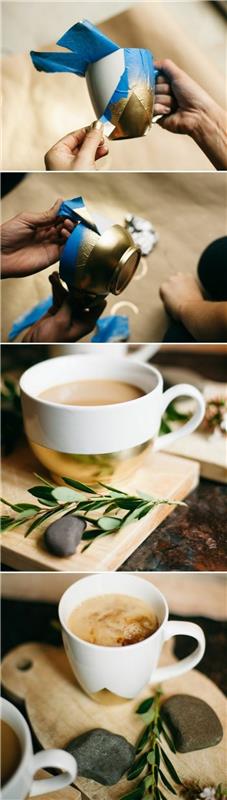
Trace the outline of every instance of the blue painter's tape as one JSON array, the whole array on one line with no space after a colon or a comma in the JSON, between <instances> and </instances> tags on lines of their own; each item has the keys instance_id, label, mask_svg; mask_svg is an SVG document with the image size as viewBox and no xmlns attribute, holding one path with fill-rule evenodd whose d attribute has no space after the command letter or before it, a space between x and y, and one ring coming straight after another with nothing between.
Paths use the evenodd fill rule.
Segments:
<instances>
[{"instance_id":1,"label":"blue painter's tape","mask_svg":"<svg viewBox=\"0 0 227 800\"><path fill-rule=\"evenodd\" d=\"M74 222L81 222L86 227L98 232L97 227L95 221L90 221L84 218L82 214L80 214L80 209L85 208L85 204L82 197L76 197L78 198L73 198L69 200L63 201L58 212L58 215L71 220Z\"/></svg>"},{"instance_id":2,"label":"blue painter's tape","mask_svg":"<svg viewBox=\"0 0 227 800\"><path fill-rule=\"evenodd\" d=\"M42 52L31 51L30 54L34 67L39 71L44 71L48 73L53 73L57 72L64 73L73 73L81 77L84 77L84 72L82 66L81 57L76 55L75 53L51 52Z\"/></svg>"},{"instance_id":3,"label":"blue painter's tape","mask_svg":"<svg viewBox=\"0 0 227 800\"><path fill-rule=\"evenodd\" d=\"M23 330L32 325L36 322L46 313L52 305L53 301L51 296L42 301L27 312L15 320L10 331L8 335L8 340L13 341Z\"/></svg>"},{"instance_id":4,"label":"blue painter's tape","mask_svg":"<svg viewBox=\"0 0 227 800\"><path fill-rule=\"evenodd\" d=\"M96 332L90 341L95 342L103 342L120 341L124 341L128 340L130 334L129 325L129 321L127 316L117 315L119 316L109 316L99 319L96 324Z\"/></svg>"},{"instance_id":5,"label":"blue painter's tape","mask_svg":"<svg viewBox=\"0 0 227 800\"><path fill-rule=\"evenodd\" d=\"M78 226L76 226L67 240L62 252L60 262L59 273L61 278L68 286L72 285L75 271L76 263L80 247L83 241L86 231L85 226L80 223Z\"/></svg>"},{"instance_id":6,"label":"blue painter's tape","mask_svg":"<svg viewBox=\"0 0 227 800\"><path fill-rule=\"evenodd\" d=\"M77 54L81 59L81 66L85 73L89 64L94 62L114 52L119 49L119 46L107 37L97 28L88 21L87 20L83 20L70 28L57 42L58 45L65 47Z\"/></svg>"},{"instance_id":7,"label":"blue painter's tape","mask_svg":"<svg viewBox=\"0 0 227 800\"><path fill-rule=\"evenodd\" d=\"M106 36L88 21L84 21L76 24L71 28L58 40L57 44L66 47L72 51L71 53L53 52L42 52L31 51L30 54L35 68L40 71L53 72L72 72L84 78L88 65L102 58L119 49L119 46L106 37Z\"/></svg>"}]
</instances>

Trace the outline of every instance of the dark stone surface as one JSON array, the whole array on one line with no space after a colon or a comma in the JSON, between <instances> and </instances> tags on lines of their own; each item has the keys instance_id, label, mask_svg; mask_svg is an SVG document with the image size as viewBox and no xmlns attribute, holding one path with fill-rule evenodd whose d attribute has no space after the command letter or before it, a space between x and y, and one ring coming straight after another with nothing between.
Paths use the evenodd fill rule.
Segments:
<instances>
[{"instance_id":1,"label":"dark stone surface","mask_svg":"<svg viewBox=\"0 0 227 800\"><path fill-rule=\"evenodd\" d=\"M74 755L78 765L78 775L92 779L104 785L113 785L117 783L130 766L133 760L135 749L125 738L100 728L101 729L94 729L77 737L68 744L66 750Z\"/></svg>"},{"instance_id":2,"label":"dark stone surface","mask_svg":"<svg viewBox=\"0 0 227 800\"><path fill-rule=\"evenodd\" d=\"M170 514L146 540L124 563L119 569L122 571L227 571L227 551L226 547L227 519L226 511L227 503L227 487L212 481L201 479L199 486L186 497L187 506L177 508Z\"/></svg>"},{"instance_id":3,"label":"dark stone surface","mask_svg":"<svg viewBox=\"0 0 227 800\"><path fill-rule=\"evenodd\" d=\"M199 698L189 695L179 694L171 697L164 703L163 708L164 717L173 737L174 744L178 752L184 753L216 746L221 740L223 736L223 731L222 726L216 714L208 704Z\"/></svg>"},{"instance_id":4,"label":"dark stone surface","mask_svg":"<svg viewBox=\"0 0 227 800\"><path fill-rule=\"evenodd\" d=\"M46 548L50 553L60 557L67 557L74 554L81 540L82 534L86 527L86 522L78 517L68 514L49 525L44 534L44 540Z\"/></svg>"}]
</instances>

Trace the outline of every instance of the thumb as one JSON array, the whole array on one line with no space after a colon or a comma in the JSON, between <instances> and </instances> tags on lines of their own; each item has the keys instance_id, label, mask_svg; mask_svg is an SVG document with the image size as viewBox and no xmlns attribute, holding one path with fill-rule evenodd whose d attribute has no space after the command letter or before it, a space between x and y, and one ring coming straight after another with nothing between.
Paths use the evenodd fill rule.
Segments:
<instances>
[{"instance_id":1,"label":"thumb","mask_svg":"<svg viewBox=\"0 0 227 800\"><path fill-rule=\"evenodd\" d=\"M35 223L37 227L42 226L48 226L52 224L56 221L58 214L58 212L63 201L63 199L62 198L58 198L55 202L53 206L49 209L45 211L38 214L34 214L34 223Z\"/></svg>"},{"instance_id":2,"label":"thumb","mask_svg":"<svg viewBox=\"0 0 227 800\"><path fill-rule=\"evenodd\" d=\"M56 312L61 306L67 295L66 291L62 285L59 276L59 275L55 270L49 277L49 282L51 283L53 299L53 313L57 313Z\"/></svg>"},{"instance_id":3,"label":"thumb","mask_svg":"<svg viewBox=\"0 0 227 800\"><path fill-rule=\"evenodd\" d=\"M102 144L104 139L103 132L103 126L101 122L97 121L92 128L86 134L86 136L80 148L79 154L77 160L77 164L80 168L85 169L93 167L95 162L96 154L98 147Z\"/></svg>"}]
</instances>

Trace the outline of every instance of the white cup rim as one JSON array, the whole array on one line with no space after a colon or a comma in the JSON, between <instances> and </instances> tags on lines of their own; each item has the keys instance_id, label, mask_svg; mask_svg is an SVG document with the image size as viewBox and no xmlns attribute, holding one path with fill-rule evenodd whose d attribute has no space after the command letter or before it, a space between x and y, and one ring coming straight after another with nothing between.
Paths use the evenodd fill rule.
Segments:
<instances>
[{"instance_id":1,"label":"white cup rim","mask_svg":"<svg viewBox=\"0 0 227 800\"><path fill-rule=\"evenodd\" d=\"M14 783L23 772L28 753L28 747L32 756L32 740L31 735L28 724L21 713L13 703L2 697L1 698L1 719L7 723L10 727L12 727L16 735L20 742L22 752L21 757L20 763L11 777L4 785L2 788L3 795L4 797L4 790L13 788ZM22 729L22 734L24 738L24 742L23 747L20 736L17 731L14 727L13 722L8 721L7 714L7 710L9 707L12 711ZM6 718L4 712L4 707L6 710Z\"/></svg>"},{"instance_id":2,"label":"white cup rim","mask_svg":"<svg viewBox=\"0 0 227 800\"><path fill-rule=\"evenodd\" d=\"M62 617L64 612L63 613L62 607L67 594L70 594L73 587L77 586L80 581L89 581L91 576L85 576L87 577L80 578L78 582L74 582L63 594L59 602L58 609L58 613L61 625L66 634L70 636L74 640L81 644L81 643L88 649L95 649L99 652L110 652L119 653L123 651L132 651L133 648L142 648L145 644L153 639L157 638L163 628L168 620L169 612L168 605L165 597L159 589L155 585L150 582L146 582L150 584L155 591L159 598L163 603L165 611L163 620L159 625L156 631L155 631L149 636L139 642L124 646L124 649L117 646L108 646L95 644L82 639L71 631L65 622ZM145 580L141 578L135 578L138 580L145 582ZM75 604L74 608L78 607ZM124 592L119 592L119 594Z\"/></svg>"},{"instance_id":3,"label":"white cup rim","mask_svg":"<svg viewBox=\"0 0 227 800\"><path fill-rule=\"evenodd\" d=\"M45 407L54 407L62 410L65 408L72 414L79 410L81 414L86 414L90 413L94 415L100 413L100 410L108 408L109 409L116 408L116 404L111 403L107 405L104 404L84 406L80 405L54 402L49 400L45 400L28 388L26 384L30 378L32 373L41 366L48 363L50 366L52 362L57 362L74 359L80 364L82 356L77 354L73 354L56 357L39 362L28 368L22 375L19 382L20 390L28 397L39 403ZM140 397L117 403L117 407L120 409L128 404L138 404L142 402L162 385L162 376L158 369L149 364L143 362L138 359L133 359L131 363L132 368L136 367L143 368L146 374L154 373L157 383L150 390L146 392ZM130 364L126 354L122 356L115 356L111 359L114 363L118 362L120 364L125 363ZM86 362L88 365L89 359L96 360L100 364L100 356L91 354L91 356L86 356ZM103 362L106 357L102 356Z\"/></svg>"}]
</instances>

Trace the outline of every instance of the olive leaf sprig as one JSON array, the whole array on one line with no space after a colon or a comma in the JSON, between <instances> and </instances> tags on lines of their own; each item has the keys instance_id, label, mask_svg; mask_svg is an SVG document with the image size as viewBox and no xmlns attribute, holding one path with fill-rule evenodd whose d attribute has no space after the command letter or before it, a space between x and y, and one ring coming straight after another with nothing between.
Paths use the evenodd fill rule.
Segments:
<instances>
[{"instance_id":1,"label":"olive leaf sprig","mask_svg":"<svg viewBox=\"0 0 227 800\"><path fill-rule=\"evenodd\" d=\"M122 795L121 800L166 800L165 788L174 795L178 795L174 785L181 787L182 783L163 745L162 736L172 752L176 752L171 735L166 729L163 718L162 711L162 692L159 688L153 697L145 699L138 707L136 713L140 715L146 726L139 738L136 749L135 759L127 774L128 781L134 780L143 773L142 780L129 793Z\"/></svg>"},{"instance_id":2,"label":"olive leaf sprig","mask_svg":"<svg viewBox=\"0 0 227 800\"><path fill-rule=\"evenodd\" d=\"M41 484L32 487L27 491L38 501L39 505L32 503L19 503L13 504L2 498L2 502L16 512L16 516L6 515L1 518L1 525L2 531L13 530L26 522L30 522L25 534L26 537L36 528L55 515L62 516L66 514L72 514L85 520L91 527L85 530L81 538L87 542L85 549L90 545L95 538L117 532L124 526L130 523L141 519L157 506L161 504L174 505L185 505L185 503L176 500L162 499L143 494L131 495L101 483L99 491L83 483L64 477L62 479L66 485L56 486L37 474ZM99 518L90 516L102 509L102 514ZM108 491L103 494L103 488Z\"/></svg>"}]
</instances>

